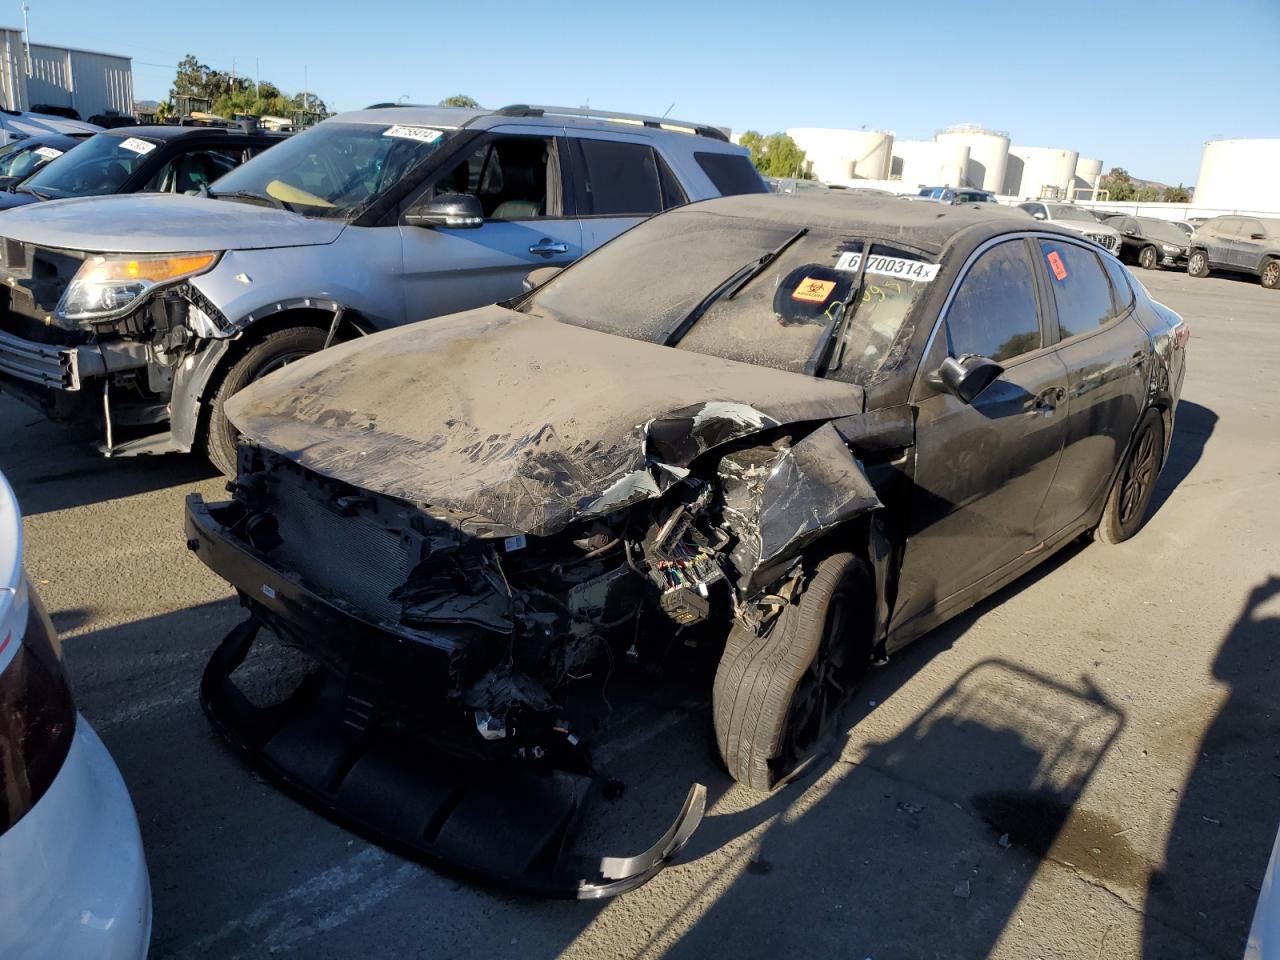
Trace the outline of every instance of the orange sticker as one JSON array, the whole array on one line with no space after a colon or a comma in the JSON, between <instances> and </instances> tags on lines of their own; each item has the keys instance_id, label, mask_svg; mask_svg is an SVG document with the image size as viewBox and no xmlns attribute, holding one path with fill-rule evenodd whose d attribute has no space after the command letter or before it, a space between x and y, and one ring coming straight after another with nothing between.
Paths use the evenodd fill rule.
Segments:
<instances>
[{"instance_id":1,"label":"orange sticker","mask_svg":"<svg viewBox=\"0 0 1280 960\"><path fill-rule=\"evenodd\" d=\"M792 299L802 301L814 303L824 303L827 299L836 285L835 281L817 279L805 277L797 286L791 295Z\"/></svg>"},{"instance_id":2,"label":"orange sticker","mask_svg":"<svg viewBox=\"0 0 1280 960\"><path fill-rule=\"evenodd\" d=\"M1057 251L1050 251L1047 255L1047 260L1055 278L1059 281L1065 280L1068 275L1067 269L1061 257Z\"/></svg>"}]
</instances>

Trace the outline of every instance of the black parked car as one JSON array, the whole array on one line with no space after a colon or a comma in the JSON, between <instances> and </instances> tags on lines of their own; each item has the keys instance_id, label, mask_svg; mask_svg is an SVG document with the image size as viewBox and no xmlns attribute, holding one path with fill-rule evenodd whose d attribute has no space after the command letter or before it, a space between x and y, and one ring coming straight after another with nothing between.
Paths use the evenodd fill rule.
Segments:
<instances>
[{"instance_id":1,"label":"black parked car","mask_svg":"<svg viewBox=\"0 0 1280 960\"><path fill-rule=\"evenodd\" d=\"M516 300L364 337L300 360L245 388L225 408L243 437L230 501L187 500L188 546L239 591L249 617L216 649L201 686L206 712L230 741L324 812L431 862L533 891L579 897L606 896L643 883L677 852L701 818L704 790L695 784L672 828L641 857L581 859L569 854L568 826L602 772L594 768L580 737L600 719L602 683L630 662L653 670L693 644L720 658L711 693L715 738L731 775L761 790L785 780L812 752L857 673L995 591L1084 533L1113 544L1139 531L1168 447L1184 371L1187 326L1083 236L1024 219L993 218L973 209L872 198L841 205L822 197L758 195L687 204L639 225ZM278 705L252 705L231 677L264 626L314 656L317 673Z\"/></svg>"},{"instance_id":2,"label":"black parked car","mask_svg":"<svg viewBox=\"0 0 1280 960\"><path fill-rule=\"evenodd\" d=\"M0 193L0 210L43 200L144 192L185 192L199 189L285 137L281 134L225 129L150 125L105 131L88 138L73 152L57 157L9 191Z\"/></svg>"},{"instance_id":3,"label":"black parked car","mask_svg":"<svg viewBox=\"0 0 1280 960\"><path fill-rule=\"evenodd\" d=\"M1124 262L1138 265L1146 269L1154 269L1161 266L1182 268L1186 267L1189 250L1189 236L1172 222L1158 218L1121 215L1107 218L1106 223L1120 232L1122 245L1119 255Z\"/></svg>"},{"instance_id":4,"label":"black parked car","mask_svg":"<svg viewBox=\"0 0 1280 960\"><path fill-rule=\"evenodd\" d=\"M11 141L0 149L0 190L12 190L17 184L93 135L89 133L79 134L46 133Z\"/></svg>"}]
</instances>

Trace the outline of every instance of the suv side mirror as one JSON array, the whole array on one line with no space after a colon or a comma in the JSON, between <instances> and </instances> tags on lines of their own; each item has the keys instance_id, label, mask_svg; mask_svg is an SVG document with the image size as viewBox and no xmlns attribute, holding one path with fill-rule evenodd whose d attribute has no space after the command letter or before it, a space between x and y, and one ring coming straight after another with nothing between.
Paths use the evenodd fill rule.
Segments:
<instances>
[{"instance_id":1,"label":"suv side mirror","mask_svg":"<svg viewBox=\"0 0 1280 960\"><path fill-rule=\"evenodd\" d=\"M967 355L960 358L946 357L936 372L937 381L946 390L964 403L969 404L975 399L996 379L1003 373L1003 366L983 356Z\"/></svg>"},{"instance_id":2,"label":"suv side mirror","mask_svg":"<svg viewBox=\"0 0 1280 960\"><path fill-rule=\"evenodd\" d=\"M467 194L441 194L408 210L404 215L404 222L412 226L464 229L481 227L484 222L483 210L477 198Z\"/></svg>"}]
</instances>

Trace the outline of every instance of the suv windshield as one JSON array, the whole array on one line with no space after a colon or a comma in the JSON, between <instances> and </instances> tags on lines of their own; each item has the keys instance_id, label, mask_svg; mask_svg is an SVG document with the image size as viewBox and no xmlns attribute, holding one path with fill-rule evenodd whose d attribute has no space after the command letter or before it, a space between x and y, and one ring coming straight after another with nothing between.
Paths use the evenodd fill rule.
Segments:
<instances>
[{"instance_id":1,"label":"suv windshield","mask_svg":"<svg viewBox=\"0 0 1280 960\"><path fill-rule=\"evenodd\" d=\"M210 188L211 195L251 196L277 201L306 216L348 219L445 143L452 131L418 125L351 123L326 121L273 147L216 181Z\"/></svg>"},{"instance_id":2,"label":"suv windshield","mask_svg":"<svg viewBox=\"0 0 1280 960\"><path fill-rule=\"evenodd\" d=\"M1052 219L1063 220L1082 221L1092 223L1098 223L1097 219L1090 212L1083 208L1062 204L1048 204L1047 208Z\"/></svg>"},{"instance_id":3,"label":"suv windshield","mask_svg":"<svg viewBox=\"0 0 1280 960\"><path fill-rule=\"evenodd\" d=\"M20 179L27 176L40 167L66 152L62 149L37 142L24 141L14 141L0 149L0 177L10 177Z\"/></svg>"},{"instance_id":4,"label":"suv windshield","mask_svg":"<svg viewBox=\"0 0 1280 960\"><path fill-rule=\"evenodd\" d=\"M779 257L737 291L723 294L678 340L679 349L800 373L808 372L840 313L840 304L853 293L853 313L845 328L843 342L833 346L828 376L866 386L885 376L902 358L914 327L913 304L938 269L912 252L874 245L861 291L851 292L865 244L862 238L816 227L785 247ZM576 325L630 338L659 342L725 280L795 236L800 224L752 220L685 208L637 226L542 286L521 309Z\"/></svg>"},{"instance_id":5,"label":"suv windshield","mask_svg":"<svg viewBox=\"0 0 1280 960\"><path fill-rule=\"evenodd\" d=\"M74 150L54 159L21 184L19 189L47 199L94 196L116 193L158 145L150 140L135 136L120 136L113 133L101 133L90 138Z\"/></svg>"}]
</instances>

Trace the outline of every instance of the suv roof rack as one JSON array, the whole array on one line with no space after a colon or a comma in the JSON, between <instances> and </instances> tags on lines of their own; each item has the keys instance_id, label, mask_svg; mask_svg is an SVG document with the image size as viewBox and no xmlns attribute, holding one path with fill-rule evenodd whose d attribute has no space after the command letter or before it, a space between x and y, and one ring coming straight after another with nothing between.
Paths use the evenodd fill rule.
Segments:
<instances>
[{"instance_id":1,"label":"suv roof rack","mask_svg":"<svg viewBox=\"0 0 1280 960\"><path fill-rule=\"evenodd\" d=\"M729 138L724 131L714 126L661 117L586 108L574 108L540 105L514 104L493 111L494 115L516 117L537 117L550 116L592 119L682 132L727 142Z\"/></svg>"}]
</instances>

